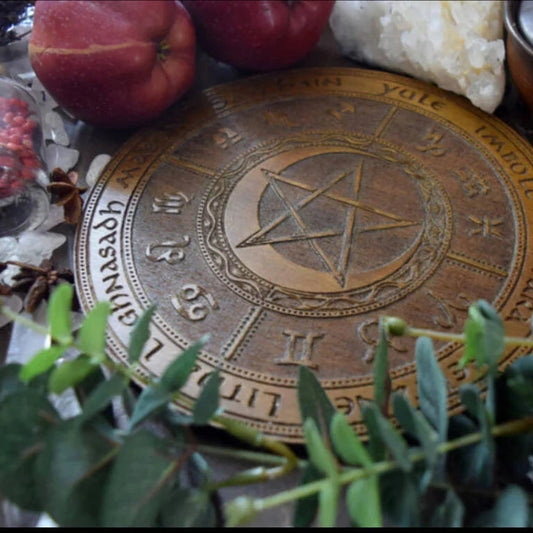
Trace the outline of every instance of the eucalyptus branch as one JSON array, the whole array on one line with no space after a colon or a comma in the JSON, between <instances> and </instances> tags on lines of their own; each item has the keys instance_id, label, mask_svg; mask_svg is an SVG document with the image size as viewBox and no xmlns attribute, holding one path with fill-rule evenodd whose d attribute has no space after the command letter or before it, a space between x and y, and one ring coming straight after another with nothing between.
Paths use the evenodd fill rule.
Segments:
<instances>
[{"instance_id":1,"label":"eucalyptus branch","mask_svg":"<svg viewBox=\"0 0 533 533\"><path fill-rule=\"evenodd\" d=\"M464 334L456 334L436 331L428 329L419 328L415 328L408 326L405 331L405 336L417 337L421 337L425 336L444 341L465 343L466 337ZM533 339L511 336L506 336L502 339L507 346L521 346L533 348Z\"/></svg>"},{"instance_id":2,"label":"eucalyptus branch","mask_svg":"<svg viewBox=\"0 0 533 533\"><path fill-rule=\"evenodd\" d=\"M256 430L237 421L217 414L213 419L213 421L220 424L228 433L242 441L247 443L255 447L261 447L270 451L285 460L279 465L271 468L259 467L244 471L228 479L217 483L210 487L213 490L223 487L234 486L271 480L282 477L298 466L299 459L289 447L283 443L267 437L261 432Z\"/></svg>"},{"instance_id":3,"label":"eucalyptus branch","mask_svg":"<svg viewBox=\"0 0 533 533\"><path fill-rule=\"evenodd\" d=\"M8 318L12 321L16 322L25 327L45 337L50 333L48 328L39 324L26 316L22 314L15 312L8 307L0 303L0 313L4 314Z\"/></svg>"},{"instance_id":4,"label":"eucalyptus branch","mask_svg":"<svg viewBox=\"0 0 533 533\"><path fill-rule=\"evenodd\" d=\"M330 481L329 477L318 480L265 498L251 500L251 504L255 513L268 509L319 493ZM375 463L366 467L346 469L337 476L338 485L346 485L361 479L383 474L401 468L397 460L388 460ZM510 436L524 433L533 429L533 417L528 417L507 422L493 427L491 432L494 437ZM436 455L444 455L451 451L480 442L483 438L483 432L475 432L450 441L444 442L437 446ZM418 451L409 455L409 461L414 464L427 459L427 454L423 451Z\"/></svg>"},{"instance_id":5,"label":"eucalyptus branch","mask_svg":"<svg viewBox=\"0 0 533 533\"><path fill-rule=\"evenodd\" d=\"M259 464L264 463L278 466L286 463L286 458L279 455L247 450L202 444L197 444L197 450L202 453L223 458L236 459ZM298 459L297 467L301 469L306 466L308 462L302 459Z\"/></svg>"}]
</instances>

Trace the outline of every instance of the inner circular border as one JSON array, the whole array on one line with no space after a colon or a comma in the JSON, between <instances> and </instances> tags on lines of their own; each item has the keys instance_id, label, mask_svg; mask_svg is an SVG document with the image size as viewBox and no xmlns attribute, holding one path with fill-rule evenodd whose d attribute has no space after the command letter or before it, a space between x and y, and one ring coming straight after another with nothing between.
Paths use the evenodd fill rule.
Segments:
<instances>
[{"instance_id":1,"label":"inner circular border","mask_svg":"<svg viewBox=\"0 0 533 533\"><path fill-rule=\"evenodd\" d=\"M250 302L276 312L293 316L323 318L353 316L387 306L414 291L433 274L445 256L452 236L452 206L445 189L437 178L430 174L416 158L392 143L368 135L356 134L352 132L309 130L302 133L260 143L234 159L220 171L201 199L197 217L197 235L203 257L218 279L238 295ZM279 287L259 276L245 265L234 253L225 233L224 220L226 206L235 186L251 169L278 155L295 149L309 147L338 149L339 153L351 153L399 164L404 174L411 179L420 196L430 203L437 193L441 209L425 209L424 225L420 244L404 264L383 280L360 287L343 291L314 293ZM403 288L373 303L364 303L342 308L327 307L327 302L345 302L348 298L363 295L371 293L378 294L380 286L386 287L391 280L411 275L412 270L421 273L414 279L410 278ZM412 269L413 263L427 252L422 245L432 239L437 240L431 248L436 252L430 260L430 266L420 269ZM273 299L277 293L290 301L304 302L300 308L277 304ZM437 213L442 220L434 220L431 229L428 224ZM313 300L318 301L315 309L307 308ZM333 153L338 150L326 150L321 153ZM363 149L378 147L374 152ZM209 254L208 247L214 252Z\"/></svg>"}]
</instances>

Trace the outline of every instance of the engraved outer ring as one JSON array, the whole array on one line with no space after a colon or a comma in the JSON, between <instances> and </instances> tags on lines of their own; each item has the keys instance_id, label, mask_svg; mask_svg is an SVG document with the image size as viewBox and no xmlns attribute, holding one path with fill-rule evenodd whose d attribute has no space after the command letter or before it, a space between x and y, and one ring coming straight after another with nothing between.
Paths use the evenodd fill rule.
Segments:
<instances>
[{"instance_id":1,"label":"engraved outer ring","mask_svg":"<svg viewBox=\"0 0 533 533\"><path fill-rule=\"evenodd\" d=\"M115 360L128 366L126 349L134 320L153 302L159 303L135 379L141 384L162 374L166 366L205 332L213 333L183 394L196 399L207 376L217 367L223 376L222 403L226 413L286 442L302 441L295 386L298 366L304 364L315 370L332 401L362 433L359 400L372 397L371 361L375 347L377 318L384 314L398 314L417 326L460 332L469 302L485 297L501 313L507 334L527 337L533 300L533 255L530 242L533 195L533 158L530 145L501 121L472 107L464 99L409 78L361 69L317 68L255 77L215 87L180 105L174 115L133 136L113 157L89 196L76 236L75 271L79 300L86 313L100 300L112 301L107 353ZM301 166L312 160L306 171L333 155L344 165L355 169L362 159L394 166L408 185L391 199L388 185L375 174L373 180L361 180L354 227L369 230L358 242L364 251L356 272L372 271L367 260L375 248L377 264L390 267L380 278L392 282L389 292L365 305L357 302L353 296L380 283L376 278L367 284L340 279L338 289L311 286L305 291L294 282L279 283L280 274L251 269L242 241L268 251L268 257L284 256L301 267L316 237L330 242L323 256L337 258L339 211L328 210L330 198L320 198L324 213L320 228L274 236L293 240L287 245L253 239L277 212L271 187L253 185L260 166L292 194L290 182L317 192L320 184L316 176L301 178ZM390 344L392 386L417 400L412 346L400 339ZM456 367L462 351L456 343L437 343L437 356L449 382L449 412L460 410L457 388L474 377ZM391 202L385 213L414 211L413 224L382 231L376 213L358 209L380 198ZM255 204L261 204L241 229L227 228L247 186L256 186ZM426 242L433 253L404 285L397 277ZM510 348L501 359L502 368L525 352ZM316 264L310 270L311 280L327 278ZM332 188L331 196L351 199L346 191ZM414 254L393 263L413 243ZM299 209L291 222L305 219L308 213ZM257 295L242 288L251 283L259 287ZM303 205L305 197L295 195L291 205ZM336 297L347 292L352 300L339 302ZM228 271L215 258L226 257ZM313 105L313 118L303 112ZM431 235L419 229L436 227ZM297 150L313 152L307 159Z\"/></svg>"}]
</instances>

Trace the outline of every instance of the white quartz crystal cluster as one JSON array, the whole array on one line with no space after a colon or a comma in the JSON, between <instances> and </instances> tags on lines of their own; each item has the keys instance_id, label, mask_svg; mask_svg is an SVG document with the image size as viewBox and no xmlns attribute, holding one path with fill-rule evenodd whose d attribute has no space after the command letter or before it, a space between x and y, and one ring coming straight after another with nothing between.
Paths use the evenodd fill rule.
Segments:
<instances>
[{"instance_id":1,"label":"white quartz crystal cluster","mask_svg":"<svg viewBox=\"0 0 533 533\"><path fill-rule=\"evenodd\" d=\"M491 114L502 101L505 85L505 47L503 39L503 3L499 1L377 1L340 0L336 2L330 20L331 29L343 53L355 60L393 71L404 73L423 80L433 82L442 88L466 96L473 104Z\"/></svg>"}]
</instances>

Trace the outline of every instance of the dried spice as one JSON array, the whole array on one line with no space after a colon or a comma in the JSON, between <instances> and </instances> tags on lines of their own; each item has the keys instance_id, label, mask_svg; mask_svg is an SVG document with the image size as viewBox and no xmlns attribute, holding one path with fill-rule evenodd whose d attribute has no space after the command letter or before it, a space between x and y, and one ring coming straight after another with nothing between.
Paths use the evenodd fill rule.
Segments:
<instances>
[{"instance_id":1,"label":"dried spice","mask_svg":"<svg viewBox=\"0 0 533 533\"><path fill-rule=\"evenodd\" d=\"M4 269L9 265L18 266L21 270L11 278L15 281L12 286L3 285L0 289L0 291L6 290L6 293L1 295L9 295L15 292L21 292L26 294L24 302L24 310L33 314L40 302L48 298L53 287L63 282L74 283L74 277L72 271L66 268L55 269L50 260L45 260L38 266L32 265L16 261L0 262L0 271Z\"/></svg>"},{"instance_id":2,"label":"dried spice","mask_svg":"<svg viewBox=\"0 0 533 533\"><path fill-rule=\"evenodd\" d=\"M81 194L88 189L85 187L77 187L79 177L78 173L74 171L65 172L59 168L55 168L50 175L50 183L47 187L48 191L52 194L52 202L64 208L64 218L67 223L72 224L77 224L81 218L82 212L83 202Z\"/></svg>"}]
</instances>

